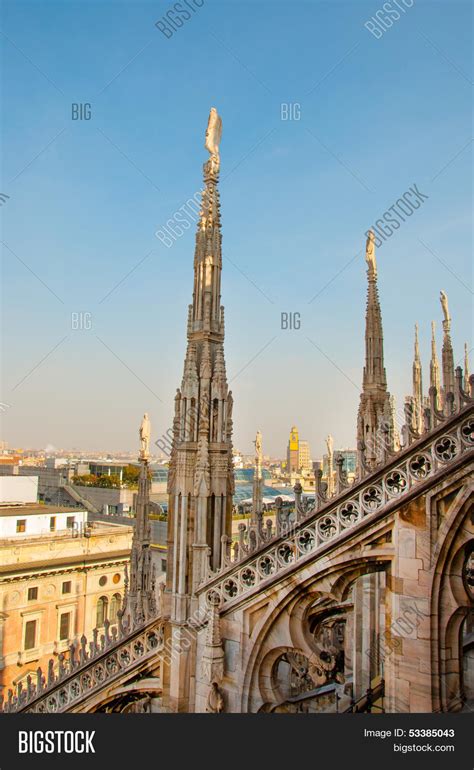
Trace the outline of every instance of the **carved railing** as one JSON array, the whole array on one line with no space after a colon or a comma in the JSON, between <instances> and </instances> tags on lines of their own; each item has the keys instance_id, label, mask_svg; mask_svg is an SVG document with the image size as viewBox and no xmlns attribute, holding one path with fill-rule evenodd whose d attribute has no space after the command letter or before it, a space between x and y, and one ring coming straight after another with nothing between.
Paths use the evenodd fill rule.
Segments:
<instances>
[{"instance_id":1,"label":"carved railing","mask_svg":"<svg viewBox=\"0 0 474 770\"><path fill-rule=\"evenodd\" d=\"M303 501L300 486L295 487L295 511L293 518L282 516L281 508L277 510L277 531L273 534L272 521L267 522L266 530L250 527L246 543L240 531L241 541L232 561L227 539L223 537L222 566L218 571L210 571L197 590L209 603L217 593L222 607L258 589L261 584L272 582L304 561L308 561L327 548L330 543L363 522L369 522L384 511L389 512L401 501L444 474L448 468L461 462L474 449L474 411L471 398L464 393L468 406L462 405L458 413L445 418L431 431L410 443L362 480L357 481L350 487L346 486L328 501L317 488L314 505Z\"/></svg>"},{"instance_id":2,"label":"carved railing","mask_svg":"<svg viewBox=\"0 0 474 770\"><path fill-rule=\"evenodd\" d=\"M164 624L160 617L128 631L120 625L118 631L114 626L110 635L108 621L105 627L105 633L98 642L97 628L94 632L94 636L87 649L87 639L83 635L79 644L70 646L68 656L60 654L56 665L52 658L49 663L47 677L39 667L36 674L36 683L29 674L26 681L26 687L19 682L16 693L9 689L7 701L0 700L0 712L58 713L71 710L76 705L148 659L154 657L162 649L164 640Z\"/></svg>"}]
</instances>

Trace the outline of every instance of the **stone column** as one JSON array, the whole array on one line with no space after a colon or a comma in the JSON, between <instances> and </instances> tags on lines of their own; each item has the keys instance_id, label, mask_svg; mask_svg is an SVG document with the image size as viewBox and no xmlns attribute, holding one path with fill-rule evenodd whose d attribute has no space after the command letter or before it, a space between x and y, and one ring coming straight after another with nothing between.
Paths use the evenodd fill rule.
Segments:
<instances>
[{"instance_id":1,"label":"stone column","mask_svg":"<svg viewBox=\"0 0 474 770\"><path fill-rule=\"evenodd\" d=\"M4 649L4 640L5 626L5 622L8 616L6 613L0 612L0 672L5 666L5 661L3 653Z\"/></svg>"},{"instance_id":2,"label":"stone column","mask_svg":"<svg viewBox=\"0 0 474 770\"><path fill-rule=\"evenodd\" d=\"M354 699L356 700L362 696L370 686L378 671L378 653L377 632L379 607L377 601L378 574L367 574L357 580L354 590L354 641L353 664L354 686Z\"/></svg>"},{"instance_id":3,"label":"stone column","mask_svg":"<svg viewBox=\"0 0 474 770\"><path fill-rule=\"evenodd\" d=\"M384 662L385 696L385 711L390 712L432 712L431 675L431 635L430 594L432 579L430 567L430 535L426 520L425 499L420 498L401 508L397 515L393 536L393 542L395 554L387 580L385 605Z\"/></svg>"}]
</instances>

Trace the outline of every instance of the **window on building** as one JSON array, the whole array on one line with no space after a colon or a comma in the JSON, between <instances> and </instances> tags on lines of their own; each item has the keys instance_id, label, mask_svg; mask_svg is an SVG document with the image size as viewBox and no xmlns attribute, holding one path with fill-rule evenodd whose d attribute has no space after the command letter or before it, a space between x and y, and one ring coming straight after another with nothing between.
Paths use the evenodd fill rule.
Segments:
<instances>
[{"instance_id":1,"label":"window on building","mask_svg":"<svg viewBox=\"0 0 474 770\"><path fill-rule=\"evenodd\" d=\"M72 587L71 581L66 581L62 583L62 594L67 594L71 593L71 585Z\"/></svg>"},{"instance_id":2,"label":"window on building","mask_svg":"<svg viewBox=\"0 0 474 770\"><path fill-rule=\"evenodd\" d=\"M18 519L16 522L16 532L19 533L24 533L26 530L26 519Z\"/></svg>"},{"instance_id":3,"label":"window on building","mask_svg":"<svg viewBox=\"0 0 474 770\"><path fill-rule=\"evenodd\" d=\"M70 631L70 619L71 613L61 613L60 618L59 639L62 641L69 639Z\"/></svg>"},{"instance_id":4,"label":"window on building","mask_svg":"<svg viewBox=\"0 0 474 770\"><path fill-rule=\"evenodd\" d=\"M34 649L36 645L37 625L37 620L30 620L25 623L24 649L29 650Z\"/></svg>"},{"instance_id":5,"label":"window on building","mask_svg":"<svg viewBox=\"0 0 474 770\"><path fill-rule=\"evenodd\" d=\"M32 587L28 588L28 601L37 600L38 596L38 587Z\"/></svg>"},{"instance_id":6,"label":"window on building","mask_svg":"<svg viewBox=\"0 0 474 770\"><path fill-rule=\"evenodd\" d=\"M50 519L50 531L52 531L52 532L56 530L56 516L51 516Z\"/></svg>"},{"instance_id":7,"label":"window on building","mask_svg":"<svg viewBox=\"0 0 474 770\"><path fill-rule=\"evenodd\" d=\"M120 593L115 593L112 597L110 604L110 608L109 619L111 623L117 623L117 614L121 606L121 597Z\"/></svg>"},{"instance_id":8,"label":"window on building","mask_svg":"<svg viewBox=\"0 0 474 770\"><path fill-rule=\"evenodd\" d=\"M70 529L74 528L75 524L75 516L67 516L66 523L67 528Z\"/></svg>"},{"instance_id":9,"label":"window on building","mask_svg":"<svg viewBox=\"0 0 474 770\"><path fill-rule=\"evenodd\" d=\"M166 559L162 559L161 562L161 566L162 572L166 572L167 564L167 563Z\"/></svg>"},{"instance_id":10,"label":"window on building","mask_svg":"<svg viewBox=\"0 0 474 770\"><path fill-rule=\"evenodd\" d=\"M106 619L107 619L108 609L108 601L107 597L103 596L99 598L97 603L96 622L97 629L103 627Z\"/></svg>"}]
</instances>

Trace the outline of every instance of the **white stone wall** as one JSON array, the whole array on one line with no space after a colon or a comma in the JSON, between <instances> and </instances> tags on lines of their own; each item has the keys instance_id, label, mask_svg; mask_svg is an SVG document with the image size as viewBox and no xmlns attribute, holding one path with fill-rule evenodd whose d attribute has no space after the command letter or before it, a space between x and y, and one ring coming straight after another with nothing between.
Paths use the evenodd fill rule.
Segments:
<instances>
[{"instance_id":1,"label":"white stone wall","mask_svg":"<svg viewBox=\"0 0 474 770\"><path fill-rule=\"evenodd\" d=\"M0 538L15 537L21 538L39 535L49 534L51 532L50 525L51 515L56 517L55 528L55 532L67 530L67 517L74 517L75 525L75 529L81 532L87 521L87 511L73 509L57 513L40 513L36 514L26 511L19 506L18 511L9 515L1 515L1 508L0 511ZM17 524L18 520L26 520L25 531L21 533L17 533Z\"/></svg>"}]
</instances>

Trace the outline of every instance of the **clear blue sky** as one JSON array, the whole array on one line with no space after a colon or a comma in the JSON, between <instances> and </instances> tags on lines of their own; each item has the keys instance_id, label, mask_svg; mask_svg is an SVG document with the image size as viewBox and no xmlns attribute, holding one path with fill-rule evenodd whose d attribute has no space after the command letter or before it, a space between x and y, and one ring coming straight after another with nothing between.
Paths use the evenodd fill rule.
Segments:
<instances>
[{"instance_id":1,"label":"clear blue sky","mask_svg":"<svg viewBox=\"0 0 474 770\"><path fill-rule=\"evenodd\" d=\"M257 427L263 432L264 451L283 455L292 423L311 444L314 458L321 454L328 431L334 435L336 447L353 445L362 372L365 299L364 231L415 182L430 199L377 251L389 388L400 404L411 386L413 323L419 321L425 380L427 384L430 320L436 318L441 342L439 289L448 292L457 361L465 340L472 346L471 29L469 3L416 1L378 40L364 27L383 2L209 2L168 39L153 25L171 6L156 2L5 2L1 24L3 55L1 192L10 196L0 209L3 231L3 332L1 401L5 403L2 436L13 446L133 449L142 413L150 412L155 439L171 424L174 392L182 377L187 308L191 297L194 225L168 250L154 234L201 185L204 134L209 108L216 105L223 119L221 191L224 248L223 301L226 308L226 359L235 401L235 446L249 452ZM89 121L71 121L71 102L90 102L93 115ZM301 330L281 331L280 312L301 312ZM281 121L281 102L301 104L300 121ZM91 312L92 329L72 330L71 312Z\"/></svg>"}]
</instances>

